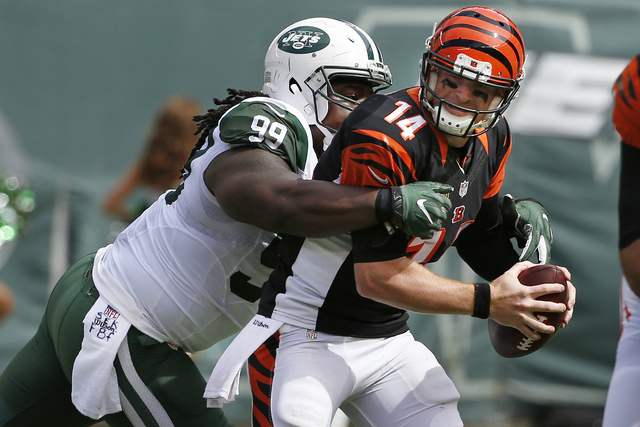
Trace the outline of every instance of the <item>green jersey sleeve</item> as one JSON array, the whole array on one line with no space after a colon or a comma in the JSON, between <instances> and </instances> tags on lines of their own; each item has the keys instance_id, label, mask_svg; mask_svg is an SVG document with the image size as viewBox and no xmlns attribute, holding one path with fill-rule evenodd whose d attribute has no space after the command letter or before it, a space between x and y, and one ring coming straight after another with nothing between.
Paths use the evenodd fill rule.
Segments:
<instances>
[{"instance_id":1,"label":"green jersey sleeve","mask_svg":"<svg viewBox=\"0 0 640 427\"><path fill-rule=\"evenodd\" d=\"M293 172L299 173L308 167L309 156L313 155L310 130L307 124L302 122L297 113L287 108L286 104L266 99L250 99L242 102L224 115L219 124L219 135L220 139L230 145L245 146L252 146L269 151L285 160Z\"/></svg>"}]
</instances>

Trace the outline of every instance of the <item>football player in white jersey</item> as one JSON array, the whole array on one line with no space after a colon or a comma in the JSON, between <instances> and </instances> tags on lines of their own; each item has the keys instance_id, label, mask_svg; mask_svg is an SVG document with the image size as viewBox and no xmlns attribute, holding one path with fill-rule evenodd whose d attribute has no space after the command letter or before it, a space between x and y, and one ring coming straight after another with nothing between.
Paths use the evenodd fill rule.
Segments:
<instances>
[{"instance_id":1,"label":"football player in white jersey","mask_svg":"<svg viewBox=\"0 0 640 427\"><path fill-rule=\"evenodd\" d=\"M196 119L201 137L184 169L182 184L164 194L116 238L114 243L82 258L66 272L53 290L39 330L0 376L0 425L86 426L104 418L111 426L230 426L221 410L207 408L203 396L205 381L187 353L203 350L239 330L255 314L261 286L275 265L276 232L319 237L383 223L393 232L393 223L418 232L434 227L428 214L422 212L412 200L429 196L431 187L415 184L382 190L351 187L309 180L318 159L314 146L321 152L350 110L374 91L389 87L392 77L375 43L365 32L348 22L325 18L313 18L290 25L274 39L266 54L263 93L232 91L222 107Z\"/></svg>"}]
</instances>

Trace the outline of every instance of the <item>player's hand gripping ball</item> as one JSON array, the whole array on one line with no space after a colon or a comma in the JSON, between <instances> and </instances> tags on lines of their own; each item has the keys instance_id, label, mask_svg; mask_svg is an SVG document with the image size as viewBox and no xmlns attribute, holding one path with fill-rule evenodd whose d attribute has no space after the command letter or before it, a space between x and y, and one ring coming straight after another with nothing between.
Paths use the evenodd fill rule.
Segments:
<instances>
[{"instance_id":1,"label":"player's hand gripping ball","mask_svg":"<svg viewBox=\"0 0 640 427\"><path fill-rule=\"evenodd\" d=\"M542 337L538 340L531 340L518 330L514 328L501 325L490 318L488 323L490 339L494 348L499 355L508 358L521 357L533 353L546 345L559 329L565 313L538 312L534 313L543 323L556 327L555 332L551 334L539 333ZM524 285L530 286L547 283L559 283L565 285L565 291L558 293L547 294L541 296L537 299L567 304L568 292L564 273L557 267L553 265L536 265L520 273L518 279Z\"/></svg>"}]
</instances>

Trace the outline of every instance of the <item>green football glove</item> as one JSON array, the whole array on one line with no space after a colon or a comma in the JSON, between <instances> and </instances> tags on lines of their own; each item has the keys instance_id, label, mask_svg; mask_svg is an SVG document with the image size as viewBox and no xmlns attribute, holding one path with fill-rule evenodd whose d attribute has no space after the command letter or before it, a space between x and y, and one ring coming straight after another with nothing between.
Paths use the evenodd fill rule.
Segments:
<instances>
[{"instance_id":1,"label":"green football glove","mask_svg":"<svg viewBox=\"0 0 640 427\"><path fill-rule=\"evenodd\" d=\"M544 207L533 199L515 199L509 194L504 196L501 210L504 222L512 236L516 238L519 248L523 249L519 258L520 261L527 260L537 251L538 255L538 262L542 264L549 264L551 256L551 246L553 242L553 234L550 225L548 215Z\"/></svg>"},{"instance_id":2,"label":"green football glove","mask_svg":"<svg viewBox=\"0 0 640 427\"><path fill-rule=\"evenodd\" d=\"M416 182L405 185L380 190L376 203L376 213L380 222L389 222L394 216L402 221L404 231L409 235L418 237L427 240L432 238L434 233L442 228L442 224L446 219L452 206L447 194L454 190L452 186L435 182Z\"/></svg>"}]
</instances>

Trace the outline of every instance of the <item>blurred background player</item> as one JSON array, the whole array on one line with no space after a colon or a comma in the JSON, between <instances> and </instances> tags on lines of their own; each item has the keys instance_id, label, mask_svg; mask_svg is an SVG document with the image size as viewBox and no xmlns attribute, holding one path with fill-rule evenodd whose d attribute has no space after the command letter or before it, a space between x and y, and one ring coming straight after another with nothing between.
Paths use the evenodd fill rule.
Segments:
<instances>
[{"instance_id":1,"label":"blurred background player","mask_svg":"<svg viewBox=\"0 0 640 427\"><path fill-rule=\"evenodd\" d=\"M377 218L419 230L429 219L413 202L404 209L403 200L419 198L430 187L415 184L389 189L364 189L308 180L317 160L314 145L321 149L352 108L375 90L389 87L392 77L375 43L366 33L348 22L325 18L316 18L294 23L277 36L284 50L266 52L264 93L231 90L220 108L197 117L199 140L184 168L183 181L174 189L163 194L109 245L82 258L61 278L52 293L38 332L12 361L0 378L0 425L82 426L103 419L113 426L147 425L222 426L230 425L220 410L206 408L203 393L206 382L187 353L203 350L236 332L256 312L261 285L275 265L276 231L320 237L380 223ZM246 218L251 225L235 221L221 209L227 199L234 218ZM395 203L376 205L379 193Z\"/></svg>"},{"instance_id":2,"label":"blurred background player","mask_svg":"<svg viewBox=\"0 0 640 427\"><path fill-rule=\"evenodd\" d=\"M103 210L112 217L118 220L113 226L109 242L113 241L119 232L138 216L168 189L175 189L181 181L180 169L187 160L197 140L193 118L202 112L199 102L186 96L177 95L167 98L157 113L153 126L149 133L142 155L126 172L109 192L103 201Z\"/></svg>"},{"instance_id":3,"label":"blurred background player","mask_svg":"<svg viewBox=\"0 0 640 427\"><path fill-rule=\"evenodd\" d=\"M545 209L535 201L506 198L501 210L499 194L511 148L511 135L502 114L516 95L524 73L525 48L520 31L508 17L493 8L477 6L456 10L442 20L428 40L421 64L421 86L369 97L347 117L315 170L314 178L345 185L387 187L415 181L429 182L433 191L418 202L432 217L432 235L421 239L399 232L385 238L383 225L324 239L283 236L279 266L264 286L258 314L243 330L215 366L206 395L214 406L232 398L235 390L226 386L238 371L237 360L259 345L256 335L268 342L250 358L250 380L254 397L254 425L293 426L327 426L340 407L356 426L386 426L407 425L441 427L463 426L457 408L459 393L429 348L414 339L407 324L408 312L471 315L514 327L533 339L554 330L535 317L536 311L565 312L564 325L570 320L576 291L570 283L568 305L537 301L537 296L563 290L563 285L549 284L528 287L519 283L516 276L532 264L521 262L509 239L518 232L529 244L522 249L527 258L537 251L542 262L549 262L551 233ZM422 265L436 261L454 243L463 259L489 283L465 283L438 276Z\"/></svg>"},{"instance_id":4,"label":"blurred background player","mask_svg":"<svg viewBox=\"0 0 640 427\"><path fill-rule=\"evenodd\" d=\"M615 365L608 392L602 427L633 427L640 426L640 406L638 402L640 396L640 212L640 54L632 59L617 79L613 87L614 106L612 119L615 127L621 138L621 168L618 213L619 219L619 257L623 274L621 286L621 334L617 349Z\"/></svg>"}]
</instances>

